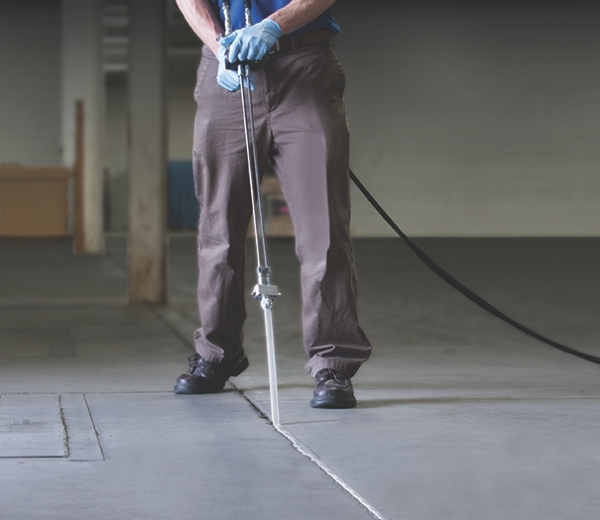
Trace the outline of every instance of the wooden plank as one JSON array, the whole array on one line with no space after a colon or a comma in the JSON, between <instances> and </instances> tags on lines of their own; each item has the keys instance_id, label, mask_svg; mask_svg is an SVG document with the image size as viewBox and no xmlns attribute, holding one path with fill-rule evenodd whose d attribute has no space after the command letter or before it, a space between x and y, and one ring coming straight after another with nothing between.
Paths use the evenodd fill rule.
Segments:
<instances>
[{"instance_id":1,"label":"wooden plank","mask_svg":"<svg viewBox=\"0 0 600 520\"><path fill-rule=\"evenodd\" d=\"M77 100L76 104L75 125L75 152L74 175L74 254L82 254L85 252L84 241L84 223L83 200L83 187L84 141L84 105L83 100Z\"/></svg>"},{"instance_id":2,"label":"wooden plank","mask_svg":"<svg viewBox=\"0 0 600 520\"><path fill-rule=\"evenodd\" d=\"M10 176L0 179L0 236L66 236L68 231L68 175L64 177L51 175L41 176L39 172L31 175L23 175L24 179L17 176Z\"/></svg>"},{"instance_id":3,"label":"wooden plank","mask_svg":"<svg viewBox=\"0 0 600 520\"><path fill-rule=\"evenodd\" d=\"M36 167L2 166L0 169L0 181L16 180L19 181L36 180L69 179L73 174L72 170L64 167Z\"/></svg>"}]
</instances>

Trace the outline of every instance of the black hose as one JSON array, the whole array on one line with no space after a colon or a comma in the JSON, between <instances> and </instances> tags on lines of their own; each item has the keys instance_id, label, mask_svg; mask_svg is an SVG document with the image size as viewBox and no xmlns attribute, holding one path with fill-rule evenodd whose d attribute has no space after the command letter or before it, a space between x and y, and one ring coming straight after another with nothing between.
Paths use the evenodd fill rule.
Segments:
<instances>
[{"instance_id":1,"label":"black hose","mask_svg":"<svg viewBox=\"0 0 600 520\"><path fill-rule=\"evenodd\" d=\"M380 205L371 194L359 180L354 173L350 170L350 177L354 183L380 215L417 256L431 269L443 279L472 301L487 311L524 333L557 349L597 364L600 364L600 357L584 353L561 344L545 337L510 318L489 303L460 282L431 259L427 254L414 244Z\"/></svg>"}]
</instances>

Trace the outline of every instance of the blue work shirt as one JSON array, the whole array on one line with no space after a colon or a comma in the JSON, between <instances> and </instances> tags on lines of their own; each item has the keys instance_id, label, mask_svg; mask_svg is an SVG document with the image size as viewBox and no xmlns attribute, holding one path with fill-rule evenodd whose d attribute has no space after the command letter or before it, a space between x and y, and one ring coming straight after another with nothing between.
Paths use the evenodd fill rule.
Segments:
<instances>
[{"instance_id":1,"label":"blue work shirt","mask_svg":"<svg viewBox=\"0 0 600 520\"><path fill-rule=\"evenodd\" d=\"M251 3L252 24L258 23L276 11L289 4L291 0L252 0ZM330 7L313 21L291 34L300 34L306 32L318 30L327 30L334 34L340 31L338 24L333 18ZM244 8L244 0L230 0L231 8L231 17L233 30L237 30L241 28L245 27ZM224 21L222 6L222 0L209 0L223 23Z\"/></svg>"}]
</instances>

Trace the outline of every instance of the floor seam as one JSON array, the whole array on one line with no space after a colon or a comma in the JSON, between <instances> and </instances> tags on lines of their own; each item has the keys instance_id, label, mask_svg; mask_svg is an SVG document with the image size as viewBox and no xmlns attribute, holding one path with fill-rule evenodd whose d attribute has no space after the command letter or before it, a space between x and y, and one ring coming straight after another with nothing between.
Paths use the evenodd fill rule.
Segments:
<instances>
[{"instance_id":1,"label":"floor seam","mask_svg":"<svg viewBox=\"0 0 600 520\"><path fill-rule=\"evenodd\" d=\"M41 391L37 392L15 391L0 391L0 395L66 395L70 394L101 395L132 394L162 394L169 395L174 392L171 390L129 390L121 391L117 390L109 391L64 391L58 390L56 391ZM511 401L559 401L582 400L600 400L600 396L563 397L557 396L555 397L500 397L496 398L492 397L459 397L452 399L444 399L445 403L454 403L462 401L466 402ZM415 403L424 405L428 404L428 399L416 399L408 397L405 400L405 404L410 405ZM237 394L245 392L229 381L233 389L233 392ZM438 399L433 398L431 404L440 404ZM289 399L286 401L301 401L300 397L295 399ZM264 414L261 409L260 415L268 419L268 415ZM244 394L244 398L253 403L248 397ZM254 405L259 410L258 405Z\"/></svg>"},{"instance_id":2,"label":"floor seam","mask_svg":"<svg viewBox=\"0 0 600 520\"><path fill-rule=\"evenodd\" d=\"M379 520L386 520L388 519L371 504L359 493L327 465L315 454L292 434L287 430L281 426L277 426L273 425L268 416L257 404L229 379L229 384L234 388L235 392L253 408L259 417L271 423L275 431L288 440L295 451L307 458L321 470L364 508L375 518Z\"/></svg>"},{"instance_id":3,"label":"floor seam","mask_svg":"<svg viewBox=\"0 0 600 520\"><path fill-rule=\"evenodd\" d=\"M64 458L68 459L70 454L69 439L69 433L66 422L64 409L61 395L58 393L59 415L62 429L63 433L63 440Z\"/></svg>"},{"instance_id":4,"label":"floor seam","mask_svg":"<svg viewBox=\"0 0 600 520\"><path fill-rule=\"evenodd\" d=\"M84 401L89 417L94 433L96 437L101 456L103 460L106 460L104 449L101 442L100 438L100 434L94 420L87 398L86 393L82 393Z\"/></svg>"}]
</instances>

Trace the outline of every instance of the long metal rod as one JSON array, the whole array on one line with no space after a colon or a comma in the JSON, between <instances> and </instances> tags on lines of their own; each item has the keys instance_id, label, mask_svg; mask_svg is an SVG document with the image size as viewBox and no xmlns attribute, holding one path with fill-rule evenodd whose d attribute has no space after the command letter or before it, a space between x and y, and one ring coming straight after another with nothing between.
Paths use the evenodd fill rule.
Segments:
<instances>
[{"instance_id":1,"label":"long metal rod","mask_svg":"<svg viewBox=\"0 0 600 520\"><path fill-rule=\"evenodd\" d=\"M230 6L230 0L223 0L222 4L222 8L224 17L224 25L225 35L229 35L232 31L231 13Z\"/></svg>"},{"instance_id":2,"label":"long metal rod","mask_svg":"<svg viewBox=\"0 0 600 520\"><path fill-rule=\"evenodd\" d=\"M255 299L259 300L264 314L270 391L271 421L276 428L280 428L279 406L274 335L272 315L273 300L279 296L277 287L271 284L271 272L268 261L262 203L260 192L260 174L256 142L252 96L250 85L251 75L250 66L245 64L239 64L237 70L239 78L242 103L242 110L248 165L257 258L257 267L258 283L255 287L252 294ZM223 9L226 35L232 32L229 0L223 0ZM244 0L244 11L246 27L252 25L250 0Z\"/></svg>"},{"instance_id":3,"label":"long metal rod","mask_svg":"<svg viewBox=\"0 0 600 520\"><path fill-rule=\"evenodd\" d=\"M250 131L252 156L254 167L253 169L256 189L255 194L256 220L257 236L260 246L262 256L259 260L258 264L266 269L266 276L270 278L270 271L266 243L266 238L263 214L262 199L260 195L260 173L258 162L255 133L254 128L254 121L252 97L251 90L249 87L250 74L249 67L246 66L248 82L248 86L245 90L248 97L248 110ZM266 280L261 283L268 283Z\"/></svg>"},{"instance_id":4,"label":"long metal rod","mask_svg":"<svg viewBox=\"0 0 600 520\"><path fill-rule=\"evenodd\" d=\"M271 415L272 424L277 428L280 426L278 390L276 364L274 333L272 317L272 310L270 305L266 308L263 302L263 309L265 325L267 350L270 395Z\"/></svg>"},{"instance_id":5,"label":"long metal rod","mask_svg":"<svg viewBox=\"0 0 600 520\"><path fill-rule=\"evenodd\" d=\"M251 90L249 87L250 76L249 71L249 66L244 66L240 65L238 68L238 74L240 75L242 96L242 107L248 162L250 187L253 206L253 218L255 233L255 238L257 253L257 261L259 276L261 284L267 284L266 278L270 278L268 273L269 269L268 258L266 246L263 212L262 203L260 195L260 176L258 166L252 102ZM242 86L245 82L247 87Z\"/></svg>"}]
</instances>

